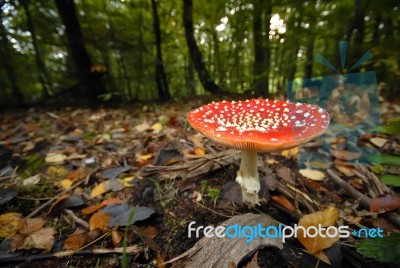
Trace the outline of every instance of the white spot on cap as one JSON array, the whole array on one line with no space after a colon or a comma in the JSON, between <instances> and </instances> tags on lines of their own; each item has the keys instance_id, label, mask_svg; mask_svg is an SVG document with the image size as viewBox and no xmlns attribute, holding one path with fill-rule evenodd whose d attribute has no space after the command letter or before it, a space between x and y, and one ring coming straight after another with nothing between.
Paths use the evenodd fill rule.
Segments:
<instances>
[{"instance_id":1,"label":"white spot on cap","mask_svg":"<svg viewBox=\"0 0 400 268\"><path fill-rule=\"evenodd\" d=\"M310 115L309 111L308 113L307 111L304 115L305 118L309 117Z\"/></svg>"}]
</instances>

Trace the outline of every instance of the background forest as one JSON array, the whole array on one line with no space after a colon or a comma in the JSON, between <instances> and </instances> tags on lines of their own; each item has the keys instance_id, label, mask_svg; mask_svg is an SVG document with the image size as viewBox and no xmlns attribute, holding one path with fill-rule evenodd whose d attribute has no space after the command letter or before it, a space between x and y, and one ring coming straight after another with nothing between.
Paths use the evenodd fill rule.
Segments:
<instances>
[{"instance_id":1,"label":"background forest","mask_svg":"<svg viewBox=\"0 0 400 268\"><path fill-rule=\"evenodd\" d=\"M373 53L373 59L352 72L375 71L379 82L383 82L393 96L400 91L400 66L400 29L399 2L395 0L379 1L366 0L316 1L297 1L229 0L225 1L189 0L158 1L154 0L75 0L36 1L28 0L8 1L1 0L0 25L0 103L10 105L30 104L52 99L79 99L85 101L106 101L112 99L119 101L131 101L155 99L163 100L189 98L206 92L227 94L248 92L267 97L285 94L286 81L322 76L333 72L314 60L319 52L335 66L340 64L337 46L339 40L350 41L347 62L351 67L368 49Z\"/></svg>"}]
</instances>

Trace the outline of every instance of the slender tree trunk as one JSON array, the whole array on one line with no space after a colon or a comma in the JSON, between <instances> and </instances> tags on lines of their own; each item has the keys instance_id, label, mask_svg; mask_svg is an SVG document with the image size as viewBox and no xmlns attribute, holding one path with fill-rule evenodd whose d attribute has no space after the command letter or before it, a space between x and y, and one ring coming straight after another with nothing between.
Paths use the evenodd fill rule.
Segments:
<instances>
[{"instance_id":1,"label":"slender tree trunk","mask_svg":"<svg viewBox=\"0 0 400 268\"><path fill-rule=\"evenodd\" d=\"M158 90L159 98L164 101L169 101L170 97L169 87L166 74L165 72L163 59L162 54L162 47L161 49L162 42L160 24L159 16L158 13L156 0L151 0L153 15L153 28L155 36L156 46L156 63L155 70L156 68L155 77L156 81Z\"/></svg>"},{"instance_id":2,"label":"slender tree trunk","mask_svg":"<svg viewBox=\"0 0 400 268\"><path fill-rule=\"evenodd\" d=\"M313 35L309 35L309 37L306 52L306 62L304 72L304 78L307 79L311 78L312 77L313 67L313 63L314 45L315 38Z\"/></svg>"},{"instance_id":3,"label":"slender tree trunk","mask_svg":"<svg viewBox=\"0 0 400 268\"><path fill-rule=\"evenodd\" d=\"M214 81L207 70L205 65L200 51L198 47L194 36L193 23L193 9L192 0L183 0L183 19L185 31L185 35L190 55L194 66L197 72L199 79L205 90L209 91L209 92L214 94L221 93L221 89Z\"/></svg>"},{"instance_id":4,"label":"slender tree trunk","mask_svg":"<svg viewBox=\"0 0 400 268\"><path fill-rule=\"evenodd\" d=\"M2 65L3 65L8 79L12 90L12 95L13 99L17 101L17 105L22 104L23 100L23 95L20 87L18 83L18 79L12 57L12 47L8 40L7 35L7 31L3 24L2 9L0 11L0 57Z\"/></svg>"},{"instance_id":5,"label":"slender tree trunk","mask_svg":"<svg viewBox=\"0 0 400 268\"><path fill-rule=\"evenodd\" d=\"M60 16L65 27L65 31L68 42L70 52L77 69L78 75L83 82L85 89L80 95L90 101L98 101L97 96L105 93L106 91L104 86L101 80L101 76L91 71L92 63L85 47L83 35L81 29L77 15L74 2L73 0L55 0L56 5Z\"/></svg>"},{"instance_id":6,"label":"slender tree trunk","mask_svg":"<svg viewBox=\"0 0 400 268\"><path fill-rule=\"evenodd\" d=\"M268 37L269 27L272 10L272 5L271 0L254 0L253 7L253 37L254 49L253 78L253 89L259 94L265 97L269 97L269 77L270 57L271 59L270 50L270 46ZM267 37L263 36L263 31L267 33ZM267 25L267 29L263 27L264 24Z\"/></svg>"},{"instance_id":7,"label":"slender tree trunk","mask_svg":"<svg viewBox=\"0 0 400 268\"><path fill-rule=\"evenodd\" d=\"M40 73L40 80L42 84L44 94L46 98L53 94L53 90L51 80L45 65L42 59L41 53L37 43L37 38L35 29L33 21L30 10L29 9L29 0L20 0L20 2L24 9L27 19L27 26L28 30L31 34L32 44L34 49L35 55L35 61Z\"/></svg>"}]
</instances>

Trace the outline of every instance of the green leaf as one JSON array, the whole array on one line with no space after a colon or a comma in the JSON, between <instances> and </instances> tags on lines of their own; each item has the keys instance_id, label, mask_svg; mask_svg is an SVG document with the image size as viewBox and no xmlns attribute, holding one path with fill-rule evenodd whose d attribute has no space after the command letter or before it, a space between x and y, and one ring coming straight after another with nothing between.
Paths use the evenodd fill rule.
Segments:
<instances>
[{"instance_id":1,"label":"green leaf","mask_svg":"<svg viewBox=\"0 0 400 268\"><path fill-rule=\"evenodd\" d=\"M399 156L395 156L384 154L376 154L368 156L368 160L372 162L384 165L387 165L400 166L400 158Z\"/></svg>"},{"instance_id":2,"label":"green leaf","mask_svg":"<svg viewBox=\"0 0 400 268\"><path fill-rule=\"evenodd\" d=\"M395 135L400 134L400 117L389 121L387 125L384 126L384 132Z\"/></svg>"},{"instance_id":3,"label":"green leaf","mask_svg":"<svg viewBox=\"0 0 400 268\"><path fill-rule=\"evenodd\" d=\"M396 186L394 187L399 187L400 185L400 176L391 174L386 174L382 176L382 182L386 184L387 185Z\"/></svg>"},{"instance_id":4,"label":"green leaf","mask_svg":"<svg viewBox=\"0 0 400 268\"><path fill-rule=\"evenodd\" d=\"M386 237L380 238L375 238L367 239L361 242L357 246L357 251L367 257L373 258L379 261L384 262L391 262L400 265L400 233L392 233L391 235Z\"/></svg>"},{"instance_id":5,"label":"green leaf","mask_svg":"<svg viewBox=\"0 0 400 268\"><path fill-rule=\"evenodd\" d=\"M21 175L24 178L26 178L33 175L35 171L42 167L43 166L45 162L43 157L41 155L37 154L31 154L33 155L28 155L25 159L27 162L26 166Z\"/></svg>"},{"instance_id":6,"label":"green leaf","mask_svg":"<svg viewBox=\"0 0 400 268\"><path fill-rule=\"evenodd\" d=\"M370 167L373 172L377 174L380 174L384 172L384 167L381 165L374 165Z\"/></svg>"}]
</instances>

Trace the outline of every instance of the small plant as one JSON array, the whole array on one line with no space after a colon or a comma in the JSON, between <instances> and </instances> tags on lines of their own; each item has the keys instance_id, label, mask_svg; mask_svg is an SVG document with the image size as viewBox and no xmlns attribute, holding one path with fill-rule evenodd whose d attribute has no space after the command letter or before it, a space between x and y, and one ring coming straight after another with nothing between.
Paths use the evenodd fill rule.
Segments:
<instances>
[{"instance_id":1,"label":"small plant","mask_svg":"<svg viewBox=\"0 0 400 268\"><path fill-rule=\"evenodd\" d=\"M218 188L209 186L208 182L204 180L202 181L201 182L201 192L203 196L208 196L214 204L214 206L216 205L216 201L217 201L221 193L221 190Z\"/></svg>"}]
</instances>

